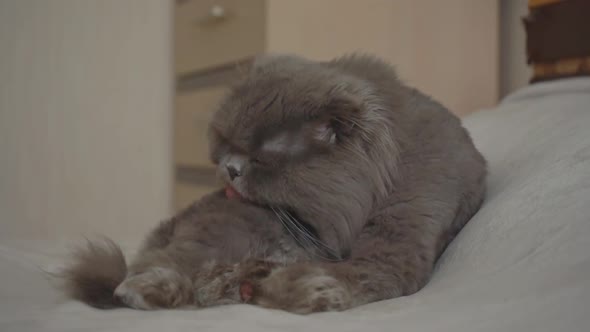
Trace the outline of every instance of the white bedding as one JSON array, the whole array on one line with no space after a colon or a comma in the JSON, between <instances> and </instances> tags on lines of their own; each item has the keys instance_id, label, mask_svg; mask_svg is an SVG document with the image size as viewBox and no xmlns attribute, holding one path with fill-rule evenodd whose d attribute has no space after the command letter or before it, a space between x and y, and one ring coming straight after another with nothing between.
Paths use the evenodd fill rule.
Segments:
<instances>
[{"instance_id":1,"label":"white bedding","mask_svg":"<svg viewBox=\"0 0 590 332\"><path fill-rule=\"evenodd\" d=\"M476 113L464 120L478 146L489 161L490 171L488 197L480 212L473 218L443 255L430 283L420 292L412 296L371 304L341 313L330 313L301 316L242 305L194 311L168 311L144 312L125 309L102 311L63 298L49 286L40 269L50 269L56 265L65 249L62 245L51 245L19 239L0 245L0 331L240 331L406 331L590 331L590 79L571 79L531 86L511 95L497 108Z\"/></svg>"}]
</instances>

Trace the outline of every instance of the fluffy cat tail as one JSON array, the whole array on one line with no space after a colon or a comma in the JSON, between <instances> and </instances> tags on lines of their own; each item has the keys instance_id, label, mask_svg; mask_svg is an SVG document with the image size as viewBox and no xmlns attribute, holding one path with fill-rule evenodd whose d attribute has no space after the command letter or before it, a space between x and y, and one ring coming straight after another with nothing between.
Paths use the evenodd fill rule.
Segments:
<instances>
[{"instance_id":1,"label":"fluffy cat tail","mask_svg":"<svg viewBox=\"0 0 590 332\"><path fill-rule=\"evenodd\" d=\"M125 279L127 272L127 265L123 254L119 246L115 242L105 237L102 241L92 241L88 240L86 246L78 248L73 252L72 261L58 275L63 280L62 286L64 290L71 298L79 300L95 308L106 309L124 306L122 302L114 296L114 291L119 284Z\"/></svg>"}]
</instances>

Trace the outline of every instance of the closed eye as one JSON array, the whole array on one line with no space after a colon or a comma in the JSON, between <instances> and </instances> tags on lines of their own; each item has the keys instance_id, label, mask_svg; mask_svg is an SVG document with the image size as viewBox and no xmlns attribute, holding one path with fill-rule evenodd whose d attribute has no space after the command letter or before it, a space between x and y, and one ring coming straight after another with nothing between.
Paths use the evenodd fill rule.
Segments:
<instances>
[{"instance_id":1,"label":"closed eye","mask_svg":"<svg viewBox=\"0 0 590 332\"><path fill-rule=\"evenodd\" d=\"M265 163L262 159L255 157L250 159L250 163L255 166L261 166L265 165Z\"/></svg>"},{"instance_id":2,"label":"closed eye","mask_svg":"<svg viewBox=\"0 0 590 332\"><path fill-rule=\"evenodd\" d=\"M264 154L256 153L252 155L251 156L249 160L250 165L254 167L265 168L273 168L277 166L277 164L278 160L282 159L282 155L280 154Z\"/></svg>"}]
</instances>

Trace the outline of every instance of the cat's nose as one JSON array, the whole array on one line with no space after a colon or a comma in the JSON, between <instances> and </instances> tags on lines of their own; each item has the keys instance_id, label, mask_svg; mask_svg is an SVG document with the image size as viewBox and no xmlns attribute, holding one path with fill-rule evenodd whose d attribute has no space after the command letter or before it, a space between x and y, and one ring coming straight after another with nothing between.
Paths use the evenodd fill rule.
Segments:
<instances>
[{"instance_id":1,"label":"cat's nose","mask_svg":"<svg viewBox=\"0 0 590 332\"><path fill-rule=\"evenodd\" d=\"M241 171L236 168L235 166L227 164L226 167L229 176L232 181L237 177L238 177L242 175Z\"/></svg>"}]
</instances>

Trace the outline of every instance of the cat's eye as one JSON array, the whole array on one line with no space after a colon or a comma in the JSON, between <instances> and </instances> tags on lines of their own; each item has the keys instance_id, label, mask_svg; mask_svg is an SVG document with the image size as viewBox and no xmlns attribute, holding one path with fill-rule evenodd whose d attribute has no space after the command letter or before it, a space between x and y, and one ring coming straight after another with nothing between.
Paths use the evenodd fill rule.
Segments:
<instances>
[{"instance_id":1,"label":"cat's eye","mask_svg":"<svg viewBox=\"0 0 590 332\"><path fill-rule=\"evenodd\" d=\"M255 166L260 166L264 164L264 162L259 158L251 158L250 161L251 164Z\"/></svg>"}]
</instances>

